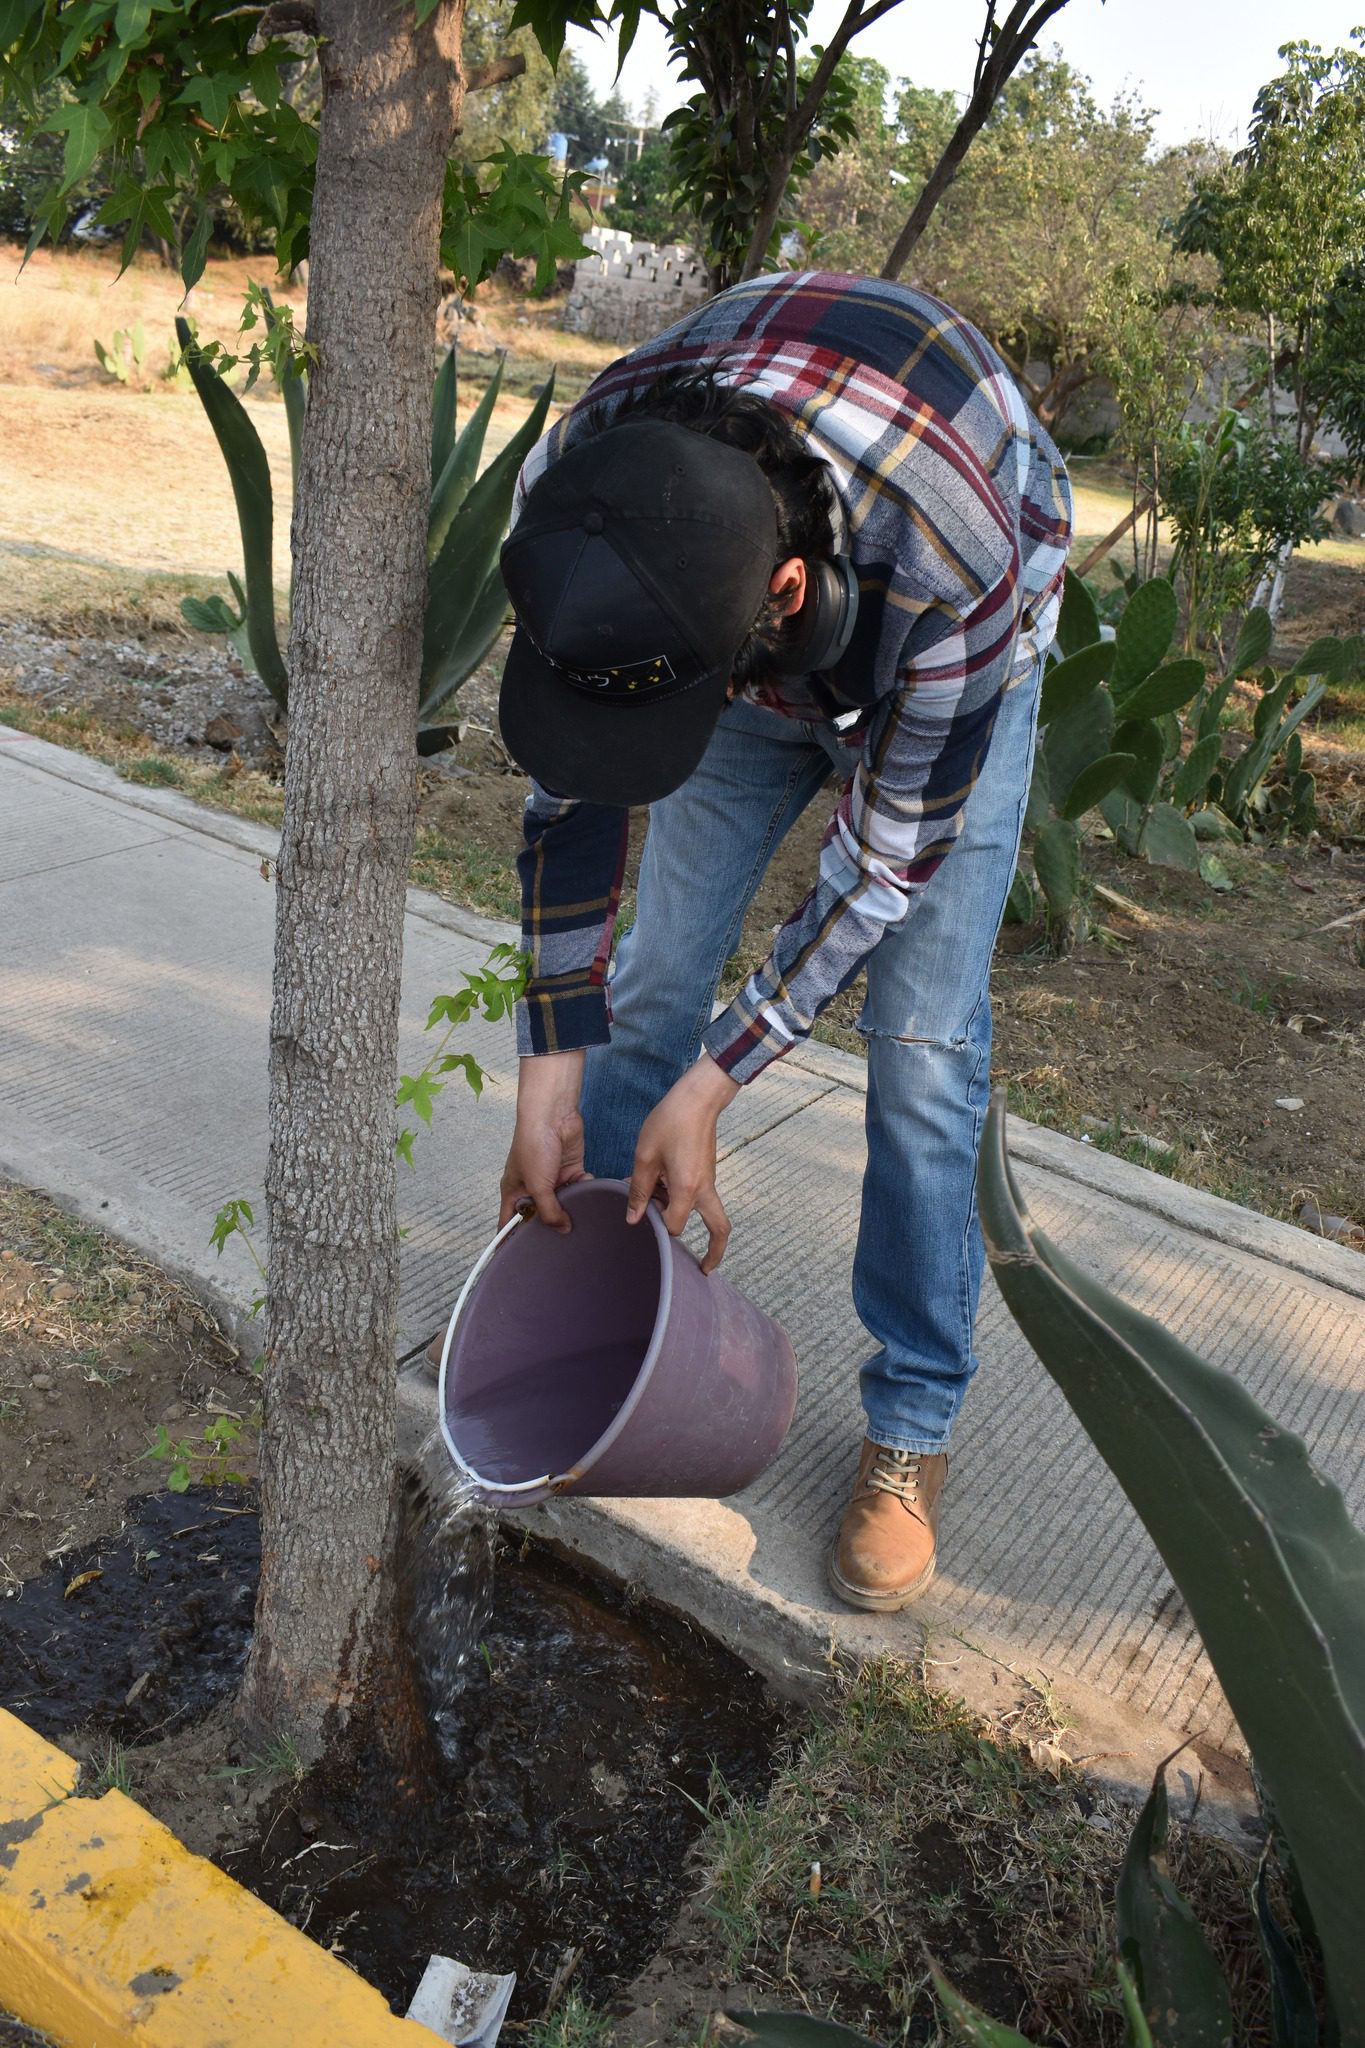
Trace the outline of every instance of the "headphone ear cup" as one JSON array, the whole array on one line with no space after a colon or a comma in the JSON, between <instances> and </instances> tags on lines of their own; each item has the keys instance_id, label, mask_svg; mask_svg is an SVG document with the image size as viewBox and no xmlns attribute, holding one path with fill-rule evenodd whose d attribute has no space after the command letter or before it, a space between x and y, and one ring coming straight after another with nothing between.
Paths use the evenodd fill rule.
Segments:
<instances>
[{"instance_id":1,"label":"headphone ear cup","mask_svg":"<svg viewBox=\"0 0 1365 2048\"><path fill-rule=\"evenodd\" d=\"M801 609L783 635L775 666L783 673L803 676L832 668L848 647L856 615L858 595L856 575L847 556L806 560L806 594Z\"/></svg>"}]
</instances>

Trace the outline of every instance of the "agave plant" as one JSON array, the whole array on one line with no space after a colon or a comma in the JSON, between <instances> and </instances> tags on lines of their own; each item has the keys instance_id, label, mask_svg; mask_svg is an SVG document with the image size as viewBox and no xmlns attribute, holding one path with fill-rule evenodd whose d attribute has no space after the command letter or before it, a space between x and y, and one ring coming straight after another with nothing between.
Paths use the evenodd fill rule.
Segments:
<instances>
[{"instance_id":1,"label":"agave plant","mask_svg":"<svg viewBox=\"0 0 1365 2048\"><path fill-rule=\"evenodd\" d=\"M445 715L455 694L492 648L507 615L507 600L498 561L521 462L544 428L555 385L552 373L524 423L480 473L485 438L502 380L501 362L463 430L456 434L456 359L453 345L436 375L432 408L432 486L427 542L429 569L422 666L418 690L418 753L430 754L455 742L459 728ZM182 599L182 616L197 631L225 635L244 663L253 668L282 710L287 709L288 669L278 641L273 573L273 500L269 466L259 434L239 398L199 352L188 324L178 317L175 328L184 360L226 462L237 508L243 548L243 576L227 573L233 603L221 596ZM280 380L289 436L292 476L297 480L306 391L306 369L293 364ZM262 294L267 321L275 317L268 295Z\"/></svg>"}]
</instances>

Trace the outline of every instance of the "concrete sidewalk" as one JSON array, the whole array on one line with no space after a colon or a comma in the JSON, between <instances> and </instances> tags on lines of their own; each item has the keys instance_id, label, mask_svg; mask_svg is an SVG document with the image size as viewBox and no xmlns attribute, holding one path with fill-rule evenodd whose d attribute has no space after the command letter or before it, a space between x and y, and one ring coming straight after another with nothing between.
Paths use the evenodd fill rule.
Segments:
<instances>
[{"instance_id":1,"label":"concrete sidewalk","mask_svg":"<svg viewBox=\"0 0 1365 2048\"><path fill-rule=\"evenodd\" d=\"M978 1331L982 1371L959 1430L943 1534L943 1565L926 1614L871 1619L834 1607L822 1566L862 1433L855 1372L865 1344L848 1293L862 1159L863 1066L816 1047L745 1089L725 1122L722 1191L735 1224L726 1274L792 1332L803 1376L797 1423L777 1465L749 1492L728 1502L558 1502L528 1513L531 1524L697 1618L779 1682L796 1688L835 1645L928 1654L932 1675L974 1701L1003 1705L1020 1687L1054 1689L1077 1723L1069 1746L1128 1778L1187 1733L1220 1750L1237 1736L1178 1596L1125 1500L987 1283ZM98 763L0 728L0 1172L50 1194L241 1306L255 1278L239 1246L218 1262L207 1244L213 1213L228 1196L261 1199L266 1139L266 1068L274 889L260 871L274 835L166 792L130 787ZM1011 1141L1033 1212L1078 1263L1242 1380L1365 1514L1365 1259L1032 1126L1013 1124ZM405 1353L443 1322L470 1261L489 1239L514 1102L511 1033L476 1023L466 1041L495 1081L478 1105L453 1095L416 1147L417 1172L400 1178L406 1242L400 1328ZM509 931L415 890L409 895L402 1063L420 1066L427 1005ZM401 1380L406 1425L414 1445L435 1421L431 1384L410 1371Z\"/></svg>"}]
</instances>

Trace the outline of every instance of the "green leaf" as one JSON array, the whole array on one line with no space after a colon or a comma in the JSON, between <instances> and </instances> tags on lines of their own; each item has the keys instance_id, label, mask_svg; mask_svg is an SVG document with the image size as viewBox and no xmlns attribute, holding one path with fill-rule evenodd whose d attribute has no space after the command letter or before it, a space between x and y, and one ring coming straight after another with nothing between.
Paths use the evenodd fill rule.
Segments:
<instances>
[{"instance_id":1,"label":"green leaf","mask_svg":"<svg viewBox=\"0 0 1365 2048\"><path fill-rule=\"evenodd\" d=\"M145 33L152 15L152 0L119 0L114 23L114 36L121 45L136 43Z\"/></svg>"},{"instance_id":2,"label":"green leaf","mask_svg":"<svg viewBox=\"0 0 1365 2048\"><path fill-rule=\"evenodd\" d=\"M1130 792L1118 787L1100 803L1101 814L1112 832L1121 852L1136 857L1142 821L1142 811Z\"/></svg>"},{"instance_id":3,"label":"green leaf","mask_svg":"<svg viewBox=\"0 0 1365 2048\"><path fill-rule=\"evenodd\" d=\"M500 389L505 360L501 357L478 405L450 450L433 490L429 515L427 549L429 563L436 560L453 520L477 475L485 437ZM449 390L453 424L454 389L452 376ZM454 349L446 360L453 365Z\"/></svg>"},{"instance_id":4,"label":"green leaf","mask_svg":"<svg viewBox=\"0 0 1365 2048\"><path fill-rule=\"evenodd\" d=\"M1153 798L1160 775L1164 752L1163 736L1160 727L1150 719L1130 719L1124 716L1115 728L1112 745L1115 752L1126 752L1134 757L1134 767L1125 784L1138 806L1144 806Z\"/></svg>"},{"instance_id":5,"label":"green leaf","mask_svg":"<svg viewBox=\"0 0 1365 2048\"><path fill-rule=\"evenodd\" d=\"M1221 734L1215 731L1198 740L1176 770L1171 786L1171 799L1179 808L1186 809L1203 797L1209 780L1221 757L1222 742Z\"/></svg>"},{"instance_id":6,"label":"green leaf","mask_svg":"<svg viewBox=\"0 0 1365 2048\"><path fill-rule=\"evenodd\" d=\"M1208 695L1199 711L1197 730L1200 739L1221 731L1221 717L1235 678L1228 677Z\"/></svg>"},{"instance_id":7,"label":"green leaf","mask_svg":"<svg viewBox=\"0 0 1365 2048\"><path fill-rule=\"evenodd\" d=\"M1165 2048L1231 2048L1232 2014L1226 1985L1191 1909L1170 1878L1167 1860L1168 1810L1164 1763L1158 1770L1124 1856L1116 1894L1116 1930L1121 1958L1132 1972L1143 2014Z\"/></svg>"},{"instance_id":8,"label":"green leaf","mask_svg":"<svg viewBox=\"0 0 1365 2048\"><path fill-rule=\"evenodd\" d=\"M1331 682L1336 681L1344 644L1331 634L1318 637L1297 657L1289 673L1290 677L1320 676Z\"/></svg>"},{"instance_id":9,"label":"green leaf","mask_svg":"<svg viewBox=\"0 0 1365 2048\"><path fill-rule=\"evenodd\" d=\"M1258 1940L1271 1986L1274 2048L1319 2048L1320 2038L1316 2002L1290 1938L1273 1911L1268 1894L1267 1871L1272 1846L1268 1841L1259 1863L1253 1897Z\"/></svg>"},{"instance_id":10,"label":"green leaf","mask_svg":"<svg viewBox=\"0 0 1365 2048\"><path fill-rule=\"evenodd\" d=\"M1060 808L1060 816L1065 820L1077 819L1097 805L1113 790L1121 785L1127 785L1138 765L1133 754L1115 751L1090 764L1076 779Z\"/></svg>"},{"instance_id":11,"label":"green leaf","mask_svg":"<svg viewBox=\"0 0 1365 2048\"><path fill-rule=\"evenodd\" d=\"M206 634L229 634L242 623L241 617L234 614L222 596L214 595L205 600L190 596L181 599L180 612L193 630Z\"/></svg>"},{"instance_id":12,"label":"green leaf","mask_svg":"<svg viewBox=\"0 0 1365 2048\"><path fill-rule=\"evenodd\" d=\"M1193 873L1198 872L1199 860L1195 833L1188 819L1171 805L1160 803L1151 808L1141 829L1138 844L1139 854L1153 864L1181 868Z\"/></svg>"},{"instance_id":13,"label":"green leaf","mask_svg":"<svg viewBox=\"0 0 1365 2048\"><path fill-rule=\"evenodd\" d=\"M466 1052L446 1054L438 1063L435 1071L440 1074L456 1071L462 1072L471 1091L476 1099L481 1096L486 1078L484 1071L472 1054Z\"/></svg>"},{"instance_id":14,"label":"green leaf","mask_svg":"<svg viewBox=\"0 0 1365 2048\"><path fill-rule=\"evenodd\" d=\"M1069 712L1054 719L1045 732L1040 745L1046 762L1050 788L1054 793L1069 790L1083 770L1093 761L1110 752L1114 723L1114 709L1108 690L1098 689L1090 692Z\"/></svg>"},{"instance_id":15,"label":"green leaf","mask_svg":"<svg viewBox=\"0 0 1365 2048\"><path fill-rule=\"evenodd\" d=\"M401 1130L395 1142L395 1152L409 1167L415 1167L412 1148L417 1133L409 1128Z\"/></svg>"},{"instance_id":16,"label":"green leaf","mask_svg":"<svg viewBox=\"0 0 1365 2048\"><path fill-rule=\"evenodd\" d=\"M1014 2029L989 2017L954 1990L937 1968L930 1966L936 1994L949 2022L954 2039L969 2044L971 2048L1031 2048L1031 2043Z\"/></svg>"},{"instance_id":17,"label":"green leaf","mask_svg":"<svg viewBox=\"0 0 1365 2048\"><path fill-rule=\"evenodd\" d=\"M1229 681L1239 678L1265 660L1273 641L1274 629L1269 613L1264 607L1255 607L1247 613L1241 624L1228 672Z\"/></svg>"},{"instance_id":18,"label":"green leaf","mask_svg":"<svg viewBox=\"0 0 1365 2048\"><path fill-rule=\"evenodd\" d=\"M436 1098L443 1090L443 1084L435 1080L429 1071L424 1069L419 1075L401 1075L396 1093L396 1106L400 1109L411 1106L424 1124L431 1125Z\"/></svg>"},{"instance_id":19,"label":"green leaf","mask_svg":"<svg viewBox=\"0 0 1365 2048\"><path fill-rule=\"evenodd\" d=\"M1049 669L1043 678L1038 721L1040 728L1048 725L1057 717L1071 710L1100 683L1106 680L1114 664L1116 650L1114 642L1096 641Z\"/></svg>"},{"instance_id":20,"label":"green leaf","mask_svg":"<svg viewBox=\"0 0 1365 2048\"><path fill-rule=\"evenodd\" d=\"M1063 918L1070 912L1080 888L1080 858L1079 841L1075 825L1069 821L1059 819L1051 822L1036 835L1033 848L1035 874L1046 899L1049 912L1054 918Z\"/></svg>"},{"instance_id":21,"label":"green leaf","mask_svg":"<svg viewBox=\"0 0 1365 2048\"><path fill-rule=\"evenodd\" d=\"M1050 782L1046 758L1040 747L1035 753L1024 818L1025 828L1031 831L1039 829L1047 822L1051 809Z\"/></svg>"},{"instance_id":22,"label":"green leaf","mask_svg":"<svg viewBox=\"0 0 1365 2048\"><path fill-rule=\"evenodd\" d=\"M243 545L248 640L256 671L282 709L287 703L288 678L277 640L273 572L273 497L268 462L260 438L239 399L204 360L187 322L178 316L175 330L192 380L226 462L233 491Z\"/></svg>"},{"instance_id":23,"label":"green leaf","mask_svg":"<svg viewBox=\"0 0 1365 2048\"><path fill-rule=\"evenodd\" d=\"M1183 709L1196 695L1206 680L1205 664L1194 656L1166 664L1122 696L1119 707L1123 718L1152 718Z\"/></svg>"},{"instance_id":24,"label":"green leaf","mask_svg":"<svg viewBox=\"0 0 1365 2048\"><path fill-rule=\"evenodd\" d=\"M1126 604L1118 625L1116 637L1116 659L1111 681L1115 699L1119 700L1156 669L1170 644L1177 623L1178 607L1174 589L1166 578L1154 578L1138 587Z\"/></svg>"},{"instance_id":25,"label":"green leaf","mask_svg":"<svg viewBox=\"0 0 1365 2048\"><path fill-rule=\"evenodd\" d=\"M1232 892L1235 886L1224 863L1217 854L1205 854L1200 857L1198 871L1201 877L1209 887L1220 893Z\"/></svg>"},{"instance_id":26,"label":"green leaf","mask_svg":"<svg viewBox=\"0 0 1365 2048\"><path fill-rule=\"evenodd\" d=\"M1027 876L1022 869L1016 869L1007 898L1004 911L1004 922L1011 924L1026 924L1032 921L1035 913L1033 888Z\"/></svg>"},{"instance_id":27,"label":"green leaf","mask_svg":"<svg viewBox=\"0 0 1365 2048\"><path fill-rule=\"evenodd\" d=\"M877 2048L869 2037L837 2023L802 2014L726 2009L725 2018L772 2048Z\"/></svg>"},{"instance_id":28,"label":"green leaf","mask_svg":"<svg viewBox=\"0 0 1365 2048\"><path fill-rule=\"evenodd\" d=\"M439 1024L444 1022L452 1028L458 1028L472 1015L475 1007L475 994L472 986L453 995L442 995L434 999L425 1028L429 1031Z\"/></svg>"},{"instance_id":29,"label":"green leaf","mask_svg":"<svg viewBox=\"0 0 1365 2048\"><path fill-rule=\"evenodd\" d=\"M430 686L419 700L419 716L424 720L436 718L461 686L486 659L494 646L508 616L509 602L499 563L494 562L483 590L476 599L463 626L452 640Z\"/></svg>"},{"instance_id":30,"label":"green leaf","mask_svg":"<svg viewBox=\"0 0 1365 2048\"><path fill-rule=\"evenodd\" d=\"M102 150L108 146L113 134L113 123L100 106L81 100L54 109L41 124L42 129L65 133L63 174L58 193L65 193L85 176Z\"/></svg>"},{"instance_id":31,"label":"green leaf","mask_svg":"<svg viewBox=\"0 0 1365 2048\"><path fill-rule=\"evenodd\" d=\"M434 494L455 444L457 409L457 374L456 349L453 343L443 357L433 388L432 409L432 490ZM500 375L502 365L501 359L497 368Z\"/></svg>"},{"instance_id":32,"label":"green leaf","mask_svg":"<svg viewBox=\"0 0 1365 2048\"><path fill-rule=\"evenodd\" d=\"M1100 641L1100 623L1094 599L1084 581L1069 568L1065 573L1062 601L1059 612L1057 630L1057 643L1064 658L1069 658L1085 647Z\"/></svg>"},{"instance_id":33,"label":"green leaf","mask_svg":"<svg viewBox=\"0 0 1365 2048\"><path fill-rule=\"evenodd\" d=\"M1115 1964L1127 2027L1127 2037L1126 2048L1153 2048L1152 2036L1140 2004L1135 1986L1121 1959L1116 1959Z\"/></svg>"},{"instance_id":34,"label":"green leaf","mask_svg":"<svg viewBox=\"0 0 1365 2048\"><path fill-rule=\"evenodd\" d=\"M213 216L210 208L205 206L200 209L192 232L183 247L181 263L181 277L187 292L198 282L204 271L208 246L212 230Z\"/></svg>"},{"instance_id":35,"label":"green leaf","mask_svg":"<svg viewBox=\"0 0 1365 2048\"><path fill-rule=\"evenodd\" d=\"M1010 1311L1115 1475L1167 1565L1206 1648L1297 1866L1318 1935L1342 2041L1365 2039L1365 1943L1361 1942L1359 1901L1365 1897L1365 1536L1353 1527L1337 1486L1311 1462L1305 1443L1259 1407L1234 1375L1213 1366L1073 1266L1033 1225L1014 1188L1006 1156L1003 1105L998 1094L988 1117L978 1183L981 1221L995 1277Z\"/></svg>"}]
</instances>

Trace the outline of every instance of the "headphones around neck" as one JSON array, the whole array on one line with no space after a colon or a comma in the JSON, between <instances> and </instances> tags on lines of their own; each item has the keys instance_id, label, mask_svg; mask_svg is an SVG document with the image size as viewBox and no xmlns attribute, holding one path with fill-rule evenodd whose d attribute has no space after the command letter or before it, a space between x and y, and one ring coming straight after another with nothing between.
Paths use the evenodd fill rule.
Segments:
<instances>
[{"instance_id":1,"label":"headphones around neck","mask_svg":"<svg viewBox=\"0 0 1365 2048\"><path fill-rule=\"evenodd\" d=\"M849 555L841 552L831 557L805 561L806 591L801 609L782 631L778 645L768 659L772 670L785 675L805 675L825 673L836 665L850 644L856 621L859 591L856 573Z\"/></svg>"}]
</instances>

